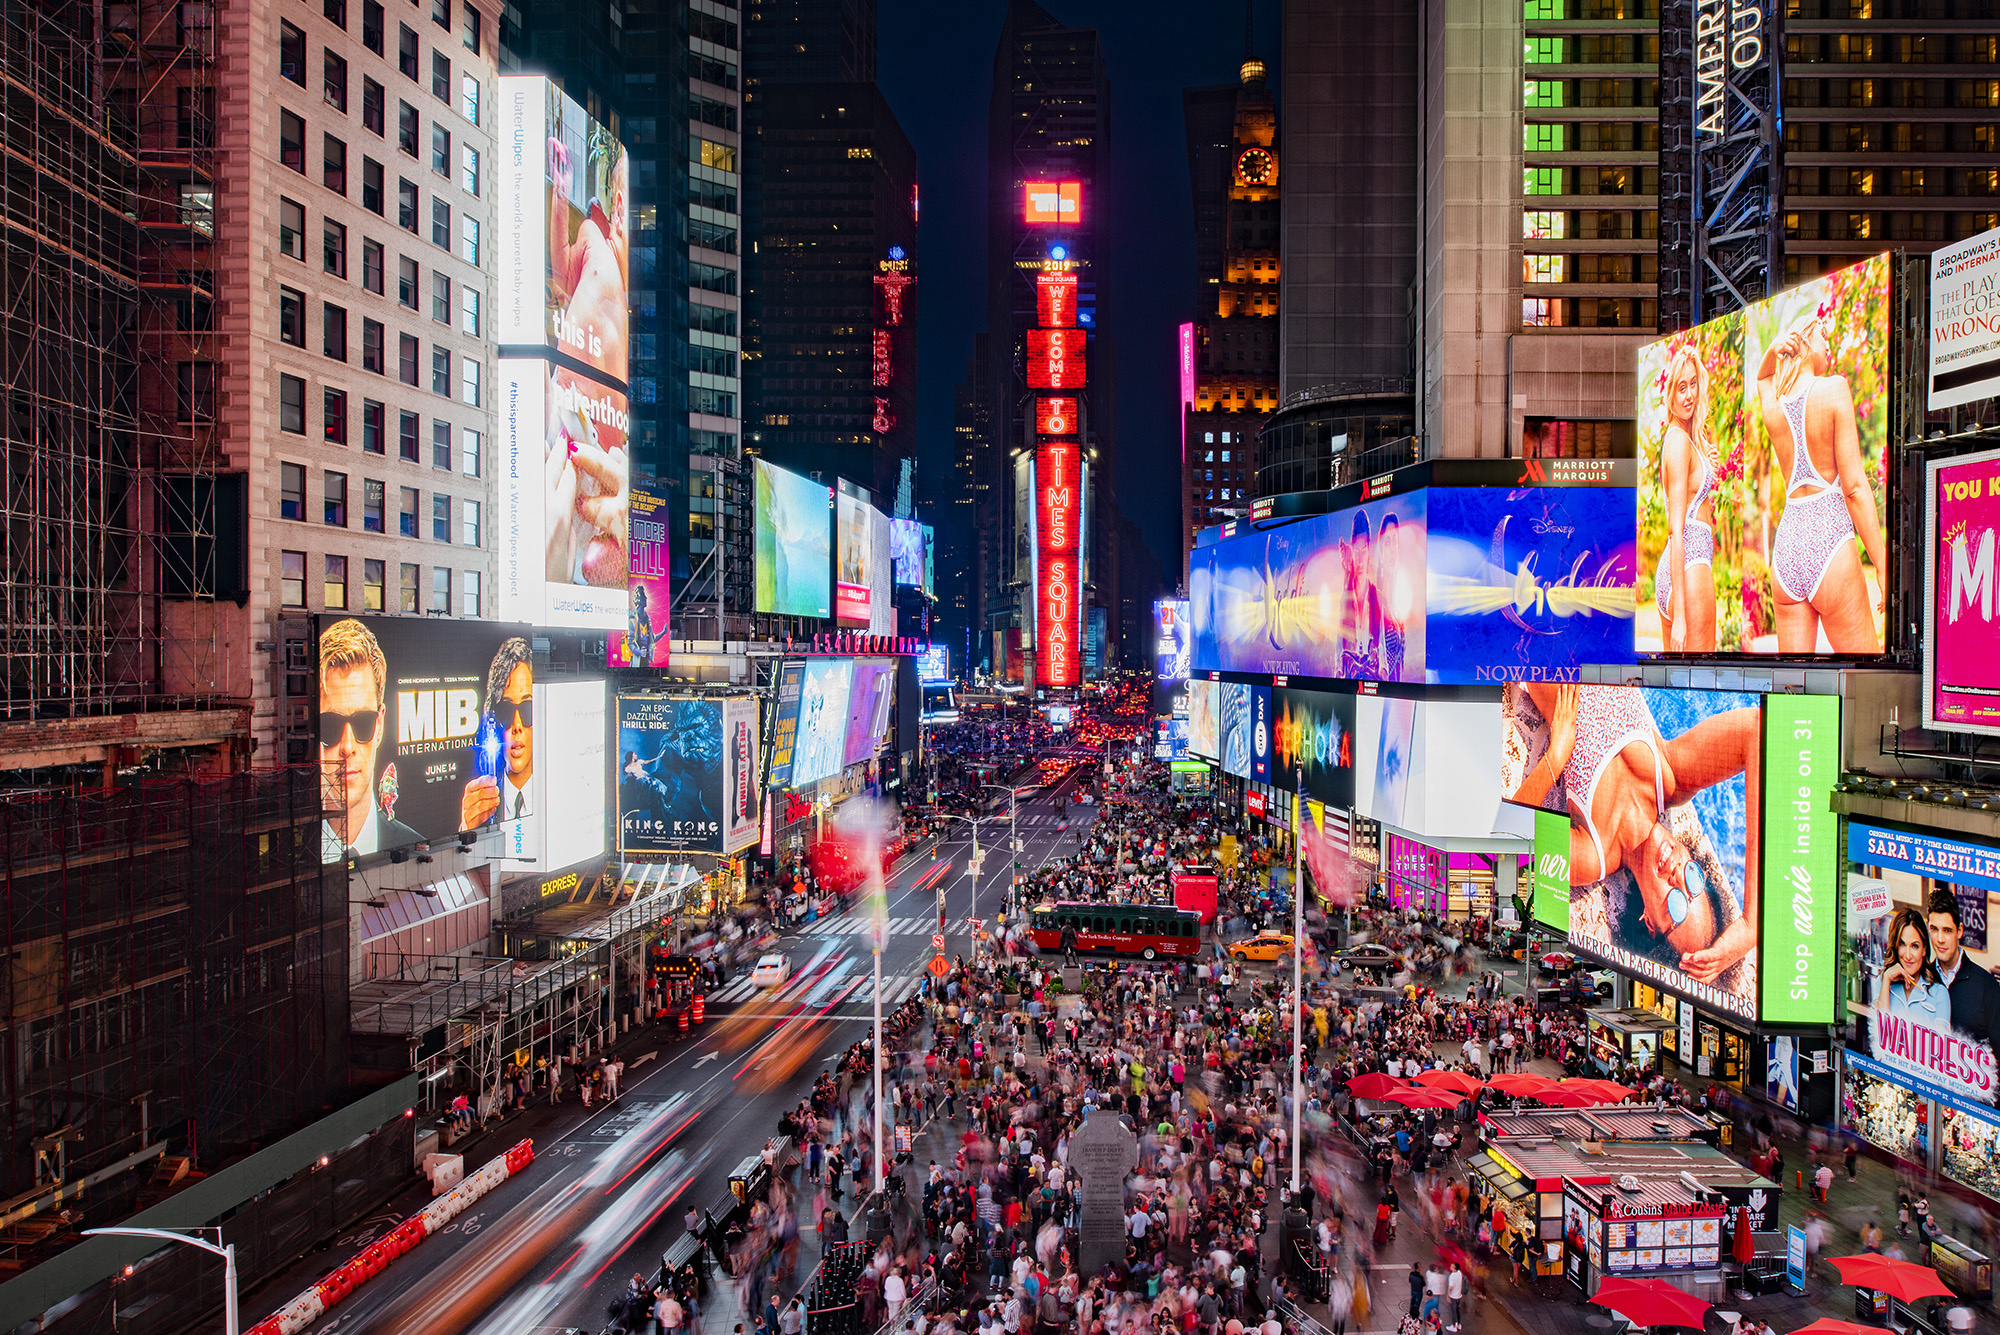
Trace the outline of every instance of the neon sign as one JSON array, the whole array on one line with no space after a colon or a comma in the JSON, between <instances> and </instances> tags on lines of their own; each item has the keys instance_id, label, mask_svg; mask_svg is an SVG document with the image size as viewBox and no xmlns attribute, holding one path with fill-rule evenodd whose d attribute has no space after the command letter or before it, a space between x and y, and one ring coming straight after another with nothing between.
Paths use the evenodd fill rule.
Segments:
<instances>
[{"instance_id":1,"label":"neon sign","mask_svg":"<svg viewBox=\"0 0 2000 1335\"><path fill-rule=\"evenodd\" d=\"M876 388L890 385L893 377L891 332L885 328L879 328L873 331L873 383Z\"/></svg>"},{"instance_id":2,"label":"neon sign","mask_svg":"<svg viewBox=\"0 0 2000 1335\"><path fill-rule=\"evenodd\" d=\"M898 269L880 272L873 277L880 303L880 314L884 323L890 326L902 325L904 315L904 295L907 289L916 280ZM879 261L877 266L907 266L907 259Z\"/></svg>"},{"instance_id":3,"label":"neon sign","mask_svg":"<svg viewBox=\"0 0 2000 1335\"><path fill-rule=\"evenodd\" d=\"M1078 401L1075 397L1037 398L1035 416L1035 431L1042 436L1065 436L1077 434L1078 426Z\"/></svg>"},{"instance_id":4,"label":"neon sign","mask_svg":"<svg viewBox=\"0 0 2000 1335\"><path fill-rule=\"evenodd\" d=\"M1059 328L1074 327L1077 322L1077 300L1078 278L1075 273L1056 273L1044 272L1037 275L1038 324L1046 328Z\"/></svg>"},{"instance_id":5,"label":"neon sign","mask_svg":"<svg viewBox=\"0 0 2000 1335\"><path fill-rule=\"evenodd\" d=\"M1079 679L1078 637L1081 588L1079 577L1080 475L1077 442L1069 440L1044 441L1037 451L1035 472L1037 536L1036 639L1039 655L1038 682L1052 686L1075 685Z\"/></svg>"},{"instance_id":6,"label":"neon sign","mask_svg":"<svg viewBox=\"0 0 2000 1335\"><path fill-rule=\"evenodd\" d=\"M1080 221L1080 182L1074 181L1054 182L1032 181L1024 184L1024 221L1030 224L1063 222L1072 223Z\"/></svg>"},{"instance_id":7,"label":"neon sign","mask_svg":"<svg viewBox=\"0 0 2000 1335\"><path fill-rule=\"evenodd\" d=\"M1056 390L1082 388L1087 384L1084 331L1074 329L1030 329L1025 332L1027 356L1027 383L1030 388Z\"/></svg>"}]
</instances>

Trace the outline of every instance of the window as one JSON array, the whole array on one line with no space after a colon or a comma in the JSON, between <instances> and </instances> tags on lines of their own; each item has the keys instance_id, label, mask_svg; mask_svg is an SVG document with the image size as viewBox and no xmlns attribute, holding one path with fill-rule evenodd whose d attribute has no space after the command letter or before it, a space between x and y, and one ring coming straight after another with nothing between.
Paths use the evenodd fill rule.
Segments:
<instances>
[{"instance_id":1,"label":"window","mask_svg":"<svg viewBox=\"0 0 2000 1335\"><path fill-rule=\"evenodd\" d=\"M436 98L449 104L451 99L451 61L448 55L441 51L433 50L431 54L431 91Z\"/></svg>"},{"instance_id":2,"label":"window","mask_svg":"<svg viewBox=\"0 0 2000 1335\"><path fill-rule=\"evenodd\" d=\"M346 244L346 227L328 218L323 220L323 271L342 278L347 277Z\"/></svg>"},{"instance_id":3,"label":"window","mask_svg":"<svg viewBox=\"0 0 2000 1335\"><path fill-rule=\"evenodd\" d=\"M281 495L280 512L283 519L302 520L305 506L305 468L303 464L281 463Z\"/></svg>"},{"instance_id":4,"label":"window","mask_svg":"<svg viewBox=\"0 0 2000 1335\"><path fill-rule=\"evenodd\" d=\"M322 305L323 319L323 355L344 363L347 359L347 312L344 308L323 301Z\"/></svg>"},{"instance_id":5,"label":"window","mask_svg":"<svg viewBox=\"0 0 2000 1335\"><path fill-rule=\"evenodd\" d=\"M346 0L322 0L323 8L323 16L327 21L344 30L347 22L346 11Z\"/></svg>"},{"instance_id":6,"label":"window","mask_svg":"<svg viewBox=\"0 0 2000 1335\"><path fill-rule=\"evenodd\" d=\"M385 262L384 249L379 242L363 238L363 286L366 291L379 295L385 292Z\"/></svg>"},{"instance_id":7,"label":"window","mask_svg":"<svg viewBox=\"0 0 2000 1335\"><path fill-rule=\"evenodd\" d=\"M420 118L416 108L407 102L399 101L399 115L398 146L402 152L414 158L419 153Z\"/></svg>"},{"instance_id":8,"label":"window","mask_svg":"<svg viewBox=\"0 0 2000 1335\"><path fill-rule=\"evenodd\" d=\"M462 188L475 197L479 196L482 184L480 155L478 150L468 145L461 145L461 174L460 181Z\"/></svg>"},{"instance_id":9,"label":"window","mask_svg":"<svg viewBox=\"0 0 2000 1335\"><path fill-rule=\"evenodd\" d=\"M365 532L380 533L385 532L386 487L384 482L378 479L364 479L364 506L363 527Z\"/></svg>"},{"instance_id":10,"label":"window","mask_svg":"<svg viewBox=\"0 0 2000 1335\"><path fill-rule=\"evenodd\" d=\"M398 610L404 613L415 614L419 609L420 565L404 562L400 565L399 580L399 597Z\"/></svg>"},{"instance_id":11,"label":"window","mask_svg":"<svg viewBox=\"0 0 2000 1335\"><path fill-rule=\"evenodd\" d=\"M399 256L399 280L398 301L400 305L412 310L419 309L418 287L419 283L419 267L417 261L407 256Z\"/></svg>"},{"instance_id":12,"label":"window","mask_svg":"<svg viewBox=\"0 0 2000 1335\"><path fill-rule=\"evenodd\" d=\"M446 346L434 344L432 348L430 386L432 393L447 396L451 394L450 365L450 351Z\"/></svg>"},{"instance_id":13,"label":"window","mask_svg":"<svg viewBox=\"0 0 2000 1335\"><path fill-rule=\"evenodd\" d=\"M476 338L481 335L481 292L468 284L460 288L461 309L460 318L460 328L462 332Z\"/></svg>"},{"instance_id":14,"label":"window","mask_svg":"<svg viewBox=\"0 0 2000 1335\"><path fill-rule=\"evenodd\" d=\"M283 165L302 175L306 173L305 146L305 123L301 116L288 110L280 110L280 158Z\"/></svg>"},{"instance_id":15,"label":"window","mask_svg":"<svg viewBox=\"0 0 2000 1335\"><path fill-rule=\"evenodd\" d=\"M346 193L346 143L334 135L326 134L323 138L323 185L344 197Z\"/></svg>"},{"instance_id":16,"label":"window","mask_svg":"<svg viewBox=\"0 0 2000 1335\"><path fill-rule=\"evenodd\" d=\"M379 216L385 216L385 176L382 164L363 156L362 195L361 202L367 210Z\"/></svg>"},{"instance_id":17,"label":"window","mask_svg":"<svg viewBox=\"0 0 2000 1335\"><path fill-rule=\"evenodd\" d=\"M418 521L419 491L414 488L405 487L400 489L399 532L402 537L418 538Z\"/></svg>"},{"instance_id":18,"label":"window","mask_svg":"<svg viewBox=\"0 0 2000 1335\"><path fill-rule=\"evenodd\" d=\"M420 361L420 353L419 340L412 335L402 333L399 337L399 380L406 385L415 386L419 385Z\"/></svg>"},{"instance_id":19,"label":"window","mask_svg":"<svg viewBox=\"0 0 2000 1335\"><path fill-rule=\"evenodd\" d=\"M363 409L363 436L362 445L365 452L380 455L385 454L386 406L378 401L364 400Z\"/></svg>"},{"instance_id":20,"label":"window","mask_svg":"<svg viewBox=\"0 0 2000 1335\"><path fill-rule=\"evenodd\" d=\"M449 251L451 244L451 207L447 200L440 196L433 198L431 209L431 240L433 244Z\"/></svg>"},{"instance_id":21,"label":"window","mask_svg":"<svg viewBox=\"0 0 2000 1335\"><path fill-rule=\"evenodd\" d=\"M344 446L348 441L347 412L347 398L346 391L329 387L323 389L323 434L327 443Z\"/></svg>"},{"instance_id":22,"label":"window","mask_svg":"<svg viewBox=\"0 0 2000 1335\"><path fill-rule=\"evenodd\" d=\"M412 80L419 79L419 51L418 34L406 25L399 24L399 44L398 69L406 77Z\"/></svg>"},{"instance_id":23,"label":"window","mask_svg":"<svg viewBox=\"0 0 2000 1335\"><path fill-rule=\"evenodd\" d=\"M451 515L451 498L444 494L433 494L431 531L433 540L449 543L452 538Z\"/></svg>"},{"instance_id":24,"label":"window","mask_svg":"<svg viewBox=\"0 0 2000 1335\"><path fill-rule=\"evenodd\" d=\"M293 289L280 287L279 335L282 341L293 346L304 346L304 294Z\"/></svg>"},{"instance_id":25,"label":"window","mask_svg":"<svg viewBox=\"0 0 2000 1335\"><path fill-rule=\"evenodd\" d=\"M329 471L323 474L323 523L328 526L347 528L347 477L345 473Z\"/></svg>"},{"instance_id":26,"label":"window","mask_svg":"<svg viewBox=\"0 0 2000 1335\"><path fill-rule=\"evenodd\" d=\"M462 39L464 47L476 54L480 53L482 46L482 16L474 5L468 4L464 7L462 22Z\"/></svg>"},{"instance_id":27,"label":"window","mask_svg":"<svg viewBox=\"0 0 2000 1335\"><path fill-rule=\"evenodd\" d=\"M451 571L447 568L440 567L433 570L430 612L439 615L449 615L451 610Z\"/></svg>"},{"instance_id":28,"label":"window","mask_svg":"<svg viewBox=\"0 0 2000 1335\"><path fill-rule=\"evenodd\" d=\"M451 17L451 0L432 0L431 6L432 12L432 20L437 26L449 30Z\"/></svg>"},{"instance_id":29,"label":"window","mask_svg":"<svg viewBox=\"0 0 2000 1335\"><path fill-rule=\"evenodd\" d=\"M413 234L419 233L418 215L419 197L417 185L405 179L399 178L398 193L398 226Z\"/></svg>"},{"instance_id":30,"label":"window","mask_svg":"<svg viewBox=\"0 0 2000 1335\"><path fill-rule=\"evenodd\" d=\"M303 205L281 197L280 204L280 246L282 255L303 260L306 217Z\"/></svg>"},{"instance_id":31,"label":"window","mask_svg":"<svg viewBox=\"0 0 2000 1335\"><path fill-rule=\"evenodd\" d=\"M199 361L187 361L178 364L178 398L179 420L183 422L209 422L214 416L215 365L211 362Z\"/></svg>"},{"instance_id":32,"label":"window","mask_svg":"<svg viewBox=\"0 0 2000 1335\"><path fill-rule=\"evenodd\" d=\"M452 282L446 273L433 271L432 318L438 322L450 324Z\"/></svg>"},{"instance_id":33,"label":"window","mask_svg":"<svg viewBox=\"0 0 2000 1335\"><path fill-rule=\"evenodd\" d=\"M447 126L440 122L433 124L431 151L431 167L434 173L449 178L451 173L451 135Z\"/></svg>"},{"instance_id":34,"label":"window","mask_svg":"<svg viewBox=\"0 0 2000 1335\"><path fill-rule=\"evenodd\" d=\"M479 81L473 74L467 73L461 75L460 106L461 115L470 123L477 126L480 122L481 96L481 89Z\"/></svg>"},{"instance_id":35,"label":"window","mask_svg":"<svg viewBox=\"0 0 2000 1335\"><path fill-rule=\"evenodd\" d=\"M481 507L478 501L464 499L461 503L461 540L463 545L476 549L481 546Z\"/></svg>"},{"instance_id":36,"label":"window","mask_svg":"<svg viewBox=\"0 0 2000 1335\"><path fill-rule=\"evenodd\" d=\"M461 616L477 619L482 615L481 604L481 576L479 571L462 571Z\"/></svg>"},{"instance_id":37,"label":"window","mask_svg":"<svg viewBox=\"0 0 2000 1335\"><path fill-rule=\"evenodd\" d=\"M386 562L375 559L364 559L363 566L364 587L363 592L363 611L381 612L384 608Z\"/></svg>"},{"instance_id":38,"label":"window","mask_svg":"<svg viewBox=\"0 0 2000 1335\"><path fill-rule=\"evenodd\" d=\"M367 76L362 77L362 118L365 129L379 137L385 134L386 91L383 86Z\"/></svg>"},{"instance_id":39,"label":"window","mask_svg":"<svg viewBox=\"0 0 2000 1335\"><path fill-rule=\"evenodd\" d=\"M453 460L452 425L446 420L434 419L432 425L432 457L433 467L449 472L452 468Z\"/></svg>"},{"instance_id":40,"label":"window","mask_svg":"<svg viewBox=\"0 0 2000 1335\"><path fill-rule=\"evenodd\" d=\"M460 256L467 263L477 267L480 262L480 228L478 220L470 216L464 216L461 221L463 225L460 248Z\"/></svg>"},{"instance_id":41,"label":"window","mask_svg":"<svg viewBox=\"0 0 2000 1335\"><path fill-rule=\"evenodd\" d=\"M481 406L482 387L481 382L481 361L472 357L462 357L461 362L461 401L468 406Z\"/></svg>"},{"instance_id":42,"label":"window","mask_svg":"<svg viewBox=\"0 0 2000 1335\"><path fill-rule=\"evenodd\" d=\"M305 430L305 382L301 377L280 374L280 402L281 430L302 435Z\"/></svg>"},{"instance_id":43,"label":"window","mask_svg":"<svg viewBox=\"0 0 2000 1335\"><path fill-rule=\"evenodd\" d=\"M323 55L323 101L343 114L348 110L347 93L347 61L331 50L324 50Z\"/></svg>"},{"instance_id":44,"label":"window","mask_svg":"<svg viewBox=\"0 0 2000 1335\"><path fill-rule=\"evenodd\" d=\"M327 555L324 559L325 572L324 579L324 607L330 610L345 609L347 605L347 560L345 556Z\"/></svg>"},{"instance_id":45,"label":"window","mask_svg":"<svg viewBox=\"0 0 2000 1335\"><path fill-rule=\"evenodd\" d=\"M304 88L306 81L306 39L303 30L289 22L280 20L280 69L281 77Z\"/></svg>"},{"instance_id":46,"label":"window","mask_svg":"<svg viewBox=\"0 0 2000 1335\"><path fill-rule=\"evenodd\" d=\"M399 457L409 462L418 462L420 455L420 415L412 412L404 411L399 414ZM405 535L415 537L414 520Z\"/></svg>"},{"instance_id":47,"label":"window","mask_svg":"<svg viewBox=\"0 0 2000 1335\"><path fill-rule=\"evenodd\" d=\"M362 0L362 32L364 44L368 49L379 56L384 54L384 7L376 0Z\"/></svg>"},{"instance_id":48,"label":"window","mask_svg":"<svg viewBox=\"0 0 2000 1335\"><path fill-rule=\"evenodd\" d=\"M481 452L482 444L481 432L472 428L464 428L461 435L462 471L466 477L479 478L482 472Z\"/></svg>"},{"instance_id":49,"label":"window","mask_svg":"<svg viewBox=\"0 0 2000 1335\"><path fill-rule=\"evenodd\" d=\"M708 168L733 173L736 169L736 151L733 147L690 135L689 161Z\"/></svg>"},{"instance_id":50,"label":"window","mask_svg":"<svg viewBox=\"0 0 2000 1335\"><path fill-rule=\"evenodd\" d=\"M305 554L301 551L288 551L281 551L281 604L286 607L301 608L305 607Z\"/></svg>"}]
</instances>

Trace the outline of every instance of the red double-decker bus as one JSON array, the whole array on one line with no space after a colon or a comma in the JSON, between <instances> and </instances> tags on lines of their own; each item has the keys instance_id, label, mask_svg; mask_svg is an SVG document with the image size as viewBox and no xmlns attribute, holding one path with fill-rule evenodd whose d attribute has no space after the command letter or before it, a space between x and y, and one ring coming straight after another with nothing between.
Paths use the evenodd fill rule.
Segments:
<instances>
[{"instance_id":1,"label":"red double-decker bus","mask_svg":"<svg viewBox=\"0 0 2000 1335\"><path fill-rule=\"evenodd\" d=\"M1148 960L1160 958L1195 958L1200 948L1201 915L1195 911L1164 905L1149 905L1063 902L1034 906L1029 915L1029 934L1041 954L1062 954L1064 928L1073 926L1079 954L1133 956Z\"/></svg>"}]
</instances>

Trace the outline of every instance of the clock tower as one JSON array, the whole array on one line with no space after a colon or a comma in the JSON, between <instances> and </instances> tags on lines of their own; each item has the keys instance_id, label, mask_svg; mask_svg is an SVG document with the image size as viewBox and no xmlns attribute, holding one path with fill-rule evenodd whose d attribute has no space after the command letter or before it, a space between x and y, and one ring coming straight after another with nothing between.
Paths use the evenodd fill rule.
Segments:
<instances>
[{"instance_id":1,"label":"clock tower","mask_svg":"<svg viewBox=\"0 0 2000 1335\"><path fill-rule=\"evenodd\" d=\"M1278 405L1278 338L1280 162L1274 98L1266 82L1265 66L1247 52L1240 68L1226 157L1208 180L1196 179L1197 213L1220 206L1219 266L1199 276L1197 317L1190 331L1184 329L1183 575L1195 532L1249 514L1257 492L1257 430ZM1222 150L1219 133L1206 141Z\"/></svg>"}]
</instances>

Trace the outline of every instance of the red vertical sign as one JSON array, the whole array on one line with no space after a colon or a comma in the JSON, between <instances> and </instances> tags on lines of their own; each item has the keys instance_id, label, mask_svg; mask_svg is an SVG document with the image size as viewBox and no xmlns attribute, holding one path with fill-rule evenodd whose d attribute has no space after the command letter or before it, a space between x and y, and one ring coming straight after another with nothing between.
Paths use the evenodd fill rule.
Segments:
<instances>
[{"instance_id":1,"label":"red vertical sign","mask_svg":"<svg viewBox=\"0 0 2000 1335\"><path fill-rule=\"evenodd\" d=\"M1030 329L1025 332L1027 367L1027 382L1030 388L1054 390L1083 388L1086 383L1085 332L1079 329Z\"/></svg>"},{"instance_id":2,"label":"red vertical sign","mask_svg":"<svg viewBox=\"0 0 2000 1335\"><path fill-rule=\"evenodd\" d=\"M1035 471L1037 534L1036 644L1038 685L1069 686L1079 682L1078 634L1080 597L1079 530L1081 519L1080 475L1077 442L1069 440L1044 440L1038 447Z\"/></svg>"},{"instance_id":3,"label":"red vertical sign","mask_svg":"<svg viewBox=\"0 0 2000 1335\"><path fill-rule=\"evenodd\" d=\"M1076 326L1078 278L1074 273L1045 273L1037 274L1038 324L1045 328L1071 328Z\"/></svg>"}]
</instances>

